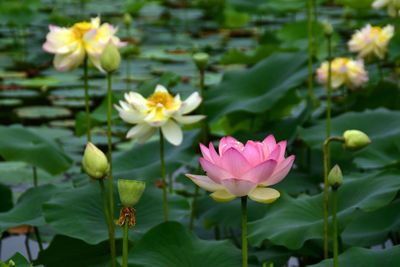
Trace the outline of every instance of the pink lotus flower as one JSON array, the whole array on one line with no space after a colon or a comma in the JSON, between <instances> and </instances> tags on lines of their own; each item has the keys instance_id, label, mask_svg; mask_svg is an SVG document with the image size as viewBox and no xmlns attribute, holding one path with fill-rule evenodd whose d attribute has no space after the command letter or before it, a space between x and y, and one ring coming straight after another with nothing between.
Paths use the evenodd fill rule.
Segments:
<instances>
[{"instance_id":1,"label":"pink lotus flower","mask_svg":"<svg viewBox=\"0 0 400 267\"><path fill-rule=\"evenodd\" d=\"M265 203L270 203L279 198L280 194L277 190L267 187L278 183L285 178L292 166L295 158L294 154L285 159L286 141L276 142L273 135L270 135L261 142L255 141L249 141L244 145L232 137L225 137L220 140L219 147L219 153L217 153L212 143L210 143L208 148L202 144L200 145L202 156L199 161L207 176L201 175L186 174L194 183L205 190L213 192L210 196L215 200L223 202L232 200L237 197L247 196L254 201Z\"/></svg>"}]
</instances>

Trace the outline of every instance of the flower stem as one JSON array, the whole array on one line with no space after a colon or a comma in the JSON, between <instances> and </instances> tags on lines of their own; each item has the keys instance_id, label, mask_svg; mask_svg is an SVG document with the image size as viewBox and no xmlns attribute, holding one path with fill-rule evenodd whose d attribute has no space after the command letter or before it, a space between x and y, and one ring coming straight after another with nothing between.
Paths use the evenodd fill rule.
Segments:
<instances>
[{"instance_id":1,"label":"flower stem","mask_svg":"<svg viewBox=\"0 0 400 267\"><path fill-rule=\"evenodd\" d=\"M194 220L196 216L196 204L197 198L199 194L199 188L196 184L195 186L195 190L192 202L192 209L190 217L189 225L189 229L192 230L193 228ZM204 145L208 142L209 130L208 125L206 120L205 118L202 122L201 129L201 141ZM199 70L199 76L200 80L199 85L199 89L201 98L204 99L205 79L205 71L203 70ZM204 107L203 103L201 103L200 110L201 114L205 115L204 114Z\"/></svg>"},{"instance_id":2,"label":"flower stem","mask_svg":"<svg viewBox=\"0 0 400 267\"><path fill-rule=\"evenodd\" d=\"M110 251L112 260L111 262L111 266L116 267L115 254L116 256L115 247L115 242L110 242L112 241L111 236L112 231L111 230L111 224L113 223L110 216L109 210L109 206L107 202L107 197L104 183L104 179L99 179L99 183L101 191L101 195L102 197L104 214L105 216L108 229L109 238L110 244Z\"/></svg>"},{"instance_id":3,"label":"flower stem","mask_svg":"<svg viewBox=\"0 0 400 267\"><path fill-rule=\"evenodd\" d=\"M314 47L313 26L313 18L312 9L313 7L312 0L307 0L307 20L308 42L308 99L309 103L313 104L314 100L314 96L313 87L314 87L313 80L313 59Z\"/></svg>"},{"instance_id":4,"label":"flower stem","mask_svg":"<svg viewBox=\"0 0 400 267\"><path fill-rule=\"evenodd\" d=\"M163 186L162 184L163 194L163 203L164 217L164 221L168 221L168 198L167 193L166 176L166 172L164 156L164 138L161 129L159 130L160 152L160 161L161 175Z\"/></svg>"},{"instance_id":5,"label":"flower stem","mask_svg":"<svg viewBox=\"0 0 400 267\"><path fill-rule=\"evenodd\" d=\"M128 235L129 225L128 220L125 220L125 222L123 228L123 245L122 262L122 267L128 267Z\"/></svg>"},{"instance_id":6,"label":"flower stem","mask_svg":"<svg viewBox=\"0 0 400 267\"><path fill-rule=\"evenodd\" d=\"M336 136L332 136L325 139L323 146L323 156L324 182L324 186L323 190L324 196L323 201L324 199L323 208L323 237L324 259L328 258L328 232L329 234L328 227L328 207L329 195L328 197L329 191L328 193L329 187L328 181L329 163L329 145L331 141L345 142L343 137Z\"/></svg>"},{"instance_id":7,"label":"flower stem","mask_svg":"<svg viewBox=\"0 0 400 267\"><path fill-rule=\"evenodd\" d=\"M194 196L192 202L192 207L190 219L189 224L189 230L193 230L193 227L196 214L196 202L198 195L199 191L199 187L196 185L195 184L195 189Z\"/></svg>"},{"instance_id":8,"label":"flower stem","mask_svg":"<svg viewBox=\"0 0 400 267\"><path fill-rule=\"evenodd\" d=\"M333 230L333 257L334 267L338 267L338 234L337 215L337 189L333 188L332 191L332 202Z\"/></svg>"},{"instance_id":9,"label":"flower stem","mask_svg":"<svg viewBox=\"0 0 400 267\"><path fill-rule=\"evenodd\" d=\"M88 89L89 91L88 84L88 60L85 56L83 68L84 72L84 83L85 103L85 108L87 124L86 127L87 127L86 131L87 135L87 141L90 142L91 142L91 128L90 109L89 96Z\"/></svg>"},{"instance_id":10,"label":"flower stem","mask_svg":"<svg viewBox=\"0 0 400 267\"><path fill-rule=\"evenodd\" d=\"M36 227L33 227L36 239L39 247L39 251L41 251L43 250L43 246L40 234L38 227L34 226ZM38 182L37 167L35 166L32 167L33 173L33 181L34 187L36 187L38 186Z\"/></svg>"},{"instance_id":11,"label":"flower stem","mask_svg":"<svg viewBox=\"0 0 400 267\"><path fill-rule=\"evenodd\" d=\"M108 86L107 95L107 129L108 151L109 172L108 176L109 180L109 205L110 237L110 242L115 248L115 229L113 221L114 221L114 196L112 168L113 164L112 163L112 98L113 100L112 91L112 73L107 73L107 88ZM112 259L114 263L116 259L115 249L110 252L112 252Z\"/></svg>"},{"instance_id":12,"label":"flower stem","mask_svg":"<svg viewBox=\"0 0 400 267\"><path fill-rule=\"evenodd\" d=\"M241 197L241 214L242 234L242 267L247 267L248 265L248 256L247 233L247 196L242 196L244 197Z\"/></svg>"},{"instance_id":13,"label":"flower stem","mask_svg":"<svg viewBox=\"0 0 400 267\"><path fill-rule=\"evenodd\" d=\"M326 138L329 138L331 134L331 101L332 81L332 50L331 35L327 36L328 50L328 76L326 88L327 90L327 101L326 120ZM329 152L329 147L328 149L328 154Z\"/></svg>"}]
</instances>

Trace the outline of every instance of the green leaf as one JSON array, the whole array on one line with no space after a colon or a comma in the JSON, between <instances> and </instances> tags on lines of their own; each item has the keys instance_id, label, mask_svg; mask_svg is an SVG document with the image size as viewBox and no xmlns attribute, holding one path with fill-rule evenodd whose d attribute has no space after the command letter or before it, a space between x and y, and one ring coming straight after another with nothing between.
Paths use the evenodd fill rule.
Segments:
<instances>
[{"instance_id":1,"label":"green leaf","mask_svg":"<svg viewBox=\"0 0 400 267\"><path fill-rule=\"evenodd\" d=\"M313 196L304 195L294 198L284 195L278 200L276 204L271 205L271 208L263 218L255 222L249 223L249 240L253 245L258 246L265 240L269 240L275 244L284 246L290 249L300 249L307 240L318 239L322 239L323 219L323 193ZM396 195L400 187L400 181L398 178L399 172L376 172L374 173L366 174L345 175L345 180L338 193L338 217L340 230L344 230L354 212L358 209L365 211L374 211L389 204Z\"/></svg>"},{"instance_id":2,"label":"green leaf","mask_svg":"<svg viewBox=\"0 0 400 267\"><path fill-rule=\"evenodd\" d=\"M351 266L374 267L378 266L391 267L398 267L400 260L400 246L396 246L383 250L378 250L370 249L355 247L349 249L339 256L339 266ZM309 267L329 267L333 266L333 260L329 259L325 260L318 264L312 265Z\"/></svg>"},{"instance_id":3,"label":"green leaf","mask_svg":"<svg viewBox=\"0 0 400 267\"><path fill-rule=\"evenodd\" d=\"M70 167L72 162L70 158L52 141L35 133L28 129L20 126L0 126L0 154L5 160L12 161L20 161L28 163L43 169L52 174L59 174L66 170Z\"/></svg>"},{"instance_id":4,"label":"green leaf","mask_svg":"<svg viewBox=\"0 0 400 267\"><path fill-rule=\"evenodd\" d=\"M2 183L9 185L16 185L26 183L24 185L29 184L33 185L33 170L32 166L26 163L22 162L7 161L5 162L0 162L0 179ZM39 184L46 182L51 181L54 177L50 175L46 172L39 168L37 171L38 180Z\"/></svg>"},{"instance_id":5,"label":"green leaf","mask_svg":"<svg viewBox=\"0 0 400 267\"><path fill-rule=\"evenodd\" d=\"M227 241L209 241L201 240L192 234L182 225L176 222L167 222L159 225L147 232L135 247L129 252L129 264L136 267L151 267L155 266L164 267L174 266L179 267L189 266L194 267L202 267L206 266L219 267L226 267L239 266L241 261L240 251Z\"/></svg>"},{"instance_id":6,"label":"green leaf","mask_svg":"<svg viewBox=\"0 0 400 267\"><path fill-rule=\"evenodd\" d=\"M33 266L24 256L19 253L17 253L14 255L9 259L4 262L7 263L11 260L14 262L16 267L29 267ZM35 267L39 267L43 265L35 265ZM2 263L1 260L0 263ZM0 266L2 266L1 264ZM8 266L7 264L6 266Z\"/></svg>"},{"instance_id":7,"label":"green leaf","mask_svg":"<svg viewBox=\"0 0 400 267\"><path fill-rule=\"evenodd\" d=\"M114 176L117 177L135 179L145 176L147 181L153 181L161 178L160 170L159 149L159 142L156 138L156 141L148 142L144 144L140 144L135 145L129 150L114 153L113 168ZM185 131L183 142L180 146L174 146L166 142L165 147L165 159L168 172L171 173L180 168L183 164L188 165L192 160L194 156L194 147L198 147L195 141L199 133L198 129L193 131Z\"/></svg>"},{"instance_id":8,"label":"green leaf","mask_svg":"<svg viewBox=\"0 0 400 267\"><path fill-rule=\"evenodd\" d=\"M1 212L5 212L9 210L13 207L13 202L12 193L11 189L7 186L3 184L0 183L0 215L1 213Z\"/></svg>"},{"instance_id":9,"label":"green leaf","mask_svg":"<svg viewBox=\"0 0 400 267\"><path fill-rule=\"evenodd\" d=\"M42 119L46 118L47 119L63 117L67 117L71 115L71 111L65 108L60 107L42 106L30 106L28 107L24 107L18 108L14 110L16 113L18 117L25 119Z\"/></svg>"},{"instance_id":10,"label":"green leaf","mask_svg":"<svg viewBox=\"0 0 400 267\"><path fill-rule=\"evenodd\" d=\"M105 241L95 246L88 244L80 240L60 235L56 235L48 247L42 252L40 252L39 256L35 263L39 263L49 267L69 267L74 266L97 267L109 267L111 258L110 253L109 242ZM117 253L121 250L117 245Z\"/></svg>"},{"instance_id":11,"label":"green leaf","mask_svg":"<svg viewBox=\"0 0 400 267\"><path fill-rule=\"evenodd\" d=\"M211 88L207 94L205 104L205 108L208 118L212 121L217 119L224 115L234 112L241 111L247 111L253 113L260 113L270 109L284 96L286 92L303 81L307 73L304 65L306 58L304 54L279 53L275 53L248 70L236 71L229 72L225 74L222 81L218 86Z\"/></svg>"},{"instance_id":12,"label":"green leaf","mask_svg":"<svg viewBox=\"0 0 400 267\"><path fill-rule=\"evenodd\" d=\"M392 111L381 108L380 109L368 110L361 112L348 112L332 119L332 135L341 136L345 130L352 129L360 130L366 133L373 142L365 148L358 152L354 153L354 162L361 168L377 168L389 165L394 165L399 163L400 141L398 137L400 134L400 129L398 126L400 123L400 111ZM322 144L324 140L325 132L325 120L321 120L316 123L316 125L299 131L300 137L309 145L313 148L322 150Z\"/></svg>"},{"instance_id":13,"label":"green leaf","mask_svg":"<svg viewBox=\"0 0 400 267\"><path fill-rule=\"evenodd\" d=\"M390 232L400 230L400 201L397 200L389 205L372 212L360 212L349 224L341 235L343 243L347 245L368 247L385 243L387 240Z\"/></svg>"},{"instance_id":14,"label":"green leaf","mask_svg":"<svg viewBox=\"0 0 400 267\"><path fill-rule=\"evenodd\" d=\"M24 225L41 226L45 225L44 219L42 216L42 204L47 201L55 194L59 192L59 188L58 188L53 185L45 185L29 189L20 197L16 205L10 210L6 212L0 213L0 234L9 228Z\"/></svg>"},{"instance_id":15,"label":"green leaf","mask_svg":"<svg viewBox=\"0 0 400 267\"><path fill-rule=\"evenodd\" d=\"M108 232L104 216L103 207L99 186L96 181L82 187L67 189L53 197L52 199L43 205L44 216L47 223L59 234L82 240L89 244L98 244L103 241L108 239ZM153 187L148 185L141 199L136 207L136 218L137 224L133 233L135 238L163 220L162 191ZM169 195L169 217L178 220L189 214L189 207L188 202L181 197L173 195ZM114 192L116 207L121 207L116 190L116 186L114 186L115 192ZM116 227L116 238L122 237L122 232L120 227ZM114 219L119 215L119 209L116 208Z\"/></svg>"}]
</instances>

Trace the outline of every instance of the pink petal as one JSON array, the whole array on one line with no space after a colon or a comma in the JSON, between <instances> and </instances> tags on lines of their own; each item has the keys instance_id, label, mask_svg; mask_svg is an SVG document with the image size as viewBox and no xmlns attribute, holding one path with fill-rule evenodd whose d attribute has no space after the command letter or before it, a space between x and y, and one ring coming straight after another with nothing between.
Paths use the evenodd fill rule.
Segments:
<instances>
[{"instance_id":1,"label":"pink petal","mask_svg":"<svg viewBox=\"0 0 400 267\"><path fill-rule=\"evenodd\" d=\"M257 184L259 184L269 179L274 172L275 169L277 165L277 163L275 160L271 159L263 162L252 168L240 177L243 179L251 181Z\"/></svg>"},{"instance_id":2,"label":"pink petal","mask_svg":"<svg viewBox=\"0 0 400 267\"><path fill-rule=\"evenodd\" d=\"M219 143L219 155L222 156L222 154L232 147L236 148L237 150L242 151L243 149L243 144L235 139L235 138L228 136L222 138Z\"/></svg>"},{"instance_id":3,"label":"pink petal","mask_svg":"<svg viewBox=\"0 0 400 267\"><path fill-rule=\"evenodd\" d=\"M200 175L186 174L186 176L192 180L195 184L204 189L211 192L214 192L218 190L222 190L225 188L221 185L216 183L208 177L206 176Z\"/></svg>"},{"instance_id":4,"label":"pink petal","mask_svg":"<svg viewBox=\"0 0 400 267\"><path fill-rule=\"evenodd\" d=\"M200 158L199 160L202 167L207 174L208 177L214 181L214 182L219 183L221 179L232 178L232 175L228 172L222 168L214 164L203 158Z\"/></svg>"},{"instance_id":5,"label":"pink petal","mask_svg":"<svg viewBox=\"0 0 400 267\"><path fill-rule=\"evenodd\" d=\"M278 158L278 162L282 162L280 161L284 160L285 153L287 145L287 141L285 140L280 142L276 145L280 146L281 150L280 148L280 154Z\"/></svg>"},{"instance_id":6,"label":"pink petal","mask_svg":"<svg viewBox=\"0 0 400 267\"><path fill-rule=\"evenodd\" d=\"M273 135L272 134L268 136L262 141L264 142L261 142L269 148L275 147L276 143L276 141Z\"/></svg>"},{"instance_id":7,"label":"pink petal","mask_svg":"<svg viewBox=\"0 0 400 267\"><path fill-rule=\"evenodd\" d=\"M217 153L211 141L209 144L209 152L212 159L214 163L219 164L219 161L220 157Z\"/></svg>"},{"instance_id":8,"label":"pink petal","mask_svg":"<svg viewBox=\"0 0 400 267\"><path fill-rule=\"evenodd\" d=\"M230 147L221 157L220 165L232 175L229 178L235 177L233 178L238 178L251 167L250 163L247 160L242 154L242 153L235 149L236 148Z\"/></svg>"},{"instance_id":9,"label":"pink petal","mask_svg":"<svg viewBox=\"0 0 400 267\"><path fill-rule=\"evenodd\" d=\"M257 142L252 141L248 141L245 146L243 150L243 154L244 156L253 167L263 161L263 155L262 144Z\"/></svg>"},{"instance_id":10,"label":"pink petal","mask_svg":"<svg viewBox=\"0 0 400 267\"><path fill-rule=\"evenodd\" d=\"M213 163L214 163L213 159L212 159L208 148L202 144L200 142L200 149L203 157L207 160Z\"/></svg>"},{"instance_id":11,"label":"pink petal","mask_svg":"<svg viewBox=\"0 0 400 267\"><path fill-rule=\"evenodd\" d=\"M232 179L225 179L221 180L221 184L232 194L239 197L248 195L255 187L256 189L257 184L250 181L242 180L234 178L230 178Z\"/></svg>"},{"instance_id":12,"label":"pink petal","mask_svg":"<svg viewBox=\"0 0 400 267\"><path fill-rule=\"evenodd\" d=\"M272 151L275 147L276 145L276 141L273 135L270 135L264 139L262 143L263 144L264 160L268 159L269 156Z\"/></svg>"},{"instance_id":13,"label":"pink petal","mask_svg":"<svg viewBox=\"0 0 400 267\"><path fill-rule=\"evenodd\" d=\"M268 157L268 159L272 159L278 161L279 157L281 153L281 148L280 146L276 146L272 151Z\"/></svg>"},{"instance_id":14,"label":"pink petal","mask_svg":"<svg viewBox=\"0 0 400 267\"><path fill-rule=\"evenodd\" d=\"M290 170L292 166L295 159L295 155L291 155L279 164L276 168L274 172L270 178L262 183L262 185L270 186L278 183L284 179Z\"/></svg>"}]
</instances>

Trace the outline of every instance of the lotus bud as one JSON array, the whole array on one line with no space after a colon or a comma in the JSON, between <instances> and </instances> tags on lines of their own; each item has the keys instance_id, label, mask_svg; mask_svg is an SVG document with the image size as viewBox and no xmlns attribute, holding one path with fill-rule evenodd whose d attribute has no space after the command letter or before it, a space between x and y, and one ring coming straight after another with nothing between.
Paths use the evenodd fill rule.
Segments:
<instances>
[{"instance_id":1,"label":"lotus bud","mask_svg":"<svg viewBox=\"0 0 400 267\"><path fill-rule=\"evenodd\" d=\"M118 69L119 66L121 61L121 57L117 47L113 44L110 41L100 57L100 60L101 68L105 71L109 73L113 72Z\"/></svg>"},{"instance_id":2,"label":"lotus bud","mask_svg":"<svg viewBox=\"0 0 400 267\"><path fill-rule=\"evenodd\" d=\"M133 180L119 179L118 182L118 189L121 202L124 207L133 207L140 199L145 189L145 183L146 182Z\"/></svg>"},{"instance_id":3,"label":"lotus bud","mask_svg":"<svg viewBox=\"0 0 400 267\"><path fill-rule=\"evenodd\" d=\"M108 161L106 156L103 152L90 142L89 142L86 147L85 149L83 158L82 163L83 168L85 171L91 178L96 179L104 179L107 174L109 170L109 166Z\"/></svg>"},{"instance_id":4,"label":"lotus bud","mask_svg":"<svg viewBox=\"0 0 400 267\"><path fill-rule=\"evenodd\" d=\"M343 181L343 177L342 172L339 166L337 165L335 165L330 171L328 175L328 182L330 186L334 189L336 189L340 187L342 185Z\"/></svg>"},{"instance_id":5,"label":"lotus bud","mask_svg":"<svg viewBox=\"0 0 400 267\"><path fill-rule=\"evenodd\" d=\"M204 71L207 66L209 59L209 55L207 53L199 52L200 53L195 53L192 58L195 64L199 71Z\"/></svg>"},{"instance_id":6,"label":"lotus bud","mask_svg":"<svg viewBox=\"0 0 400 267\"><path fill-rule=\"evenodd\" d=\"M348 130L343 133L344 142L344 147L347 149L354 150L358 150L363 148L371 143L371 141L369 137L364 132L357 130Z\"/></svg>"},{"instance_id":7,"label":"lotus bud","mask_svg":"<svg viewBox=\"0 0 400 267\"><path fill-rule=\"evenodd\" d=\"M123 22L127 28L128 27L132 24L132 17L129 13L125 13L123 17Z\"/></svg>"},{"instance_id":8,"label":"lotus bud","mask_svg":"<svg viewBox=\"0 0 400 267\"><path fill-rule=\"evenodd\" d=\"M334 30L333 31L333 27L331 23L327 21L323 21L322 23L324 35L328 37L332 35Z\"/></svg>"}]
</instances>

